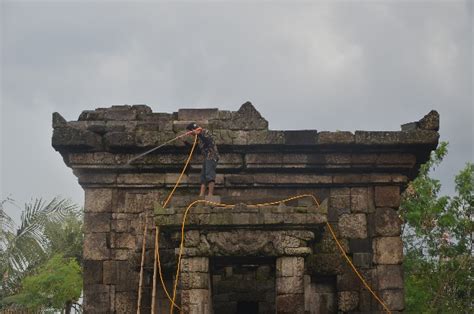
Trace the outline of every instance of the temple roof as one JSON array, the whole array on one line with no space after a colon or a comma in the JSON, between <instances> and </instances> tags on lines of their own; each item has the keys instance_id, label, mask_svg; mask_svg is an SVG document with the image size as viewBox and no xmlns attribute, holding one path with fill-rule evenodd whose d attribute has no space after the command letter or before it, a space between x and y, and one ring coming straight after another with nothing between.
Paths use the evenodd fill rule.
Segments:
<instances>
[{"instance_id":1,"label":"temple roof","mask_svg":"<svg viewBox=\"0 0 474 314\"><path fill-rule=\"evenodd\" d=\"M155 113L146 105L123 105L84 111L80 115L78 120L68 122L58 113L53 113L53 126L54 130L52 142L53 147L59 151L104 151L108 152L119 151L139 151L156 146L184 132L187 124L191 122L195 122L212 132L218 145L225 147L229 146L268 145L286 146L327 147L333 145L340 147L395 146L417 146L425 150L435 148L438 142L439 116L436 111L432 111L420 120L402 125L400 131L338 131L334 132L311 130L269 130L267 122L250 102L246 102L236 111L219 110L215 108L205 109L181 109L173 113ZM182 146L181 142L175 142L172 146Z\"/></svg>"}]
</instances>

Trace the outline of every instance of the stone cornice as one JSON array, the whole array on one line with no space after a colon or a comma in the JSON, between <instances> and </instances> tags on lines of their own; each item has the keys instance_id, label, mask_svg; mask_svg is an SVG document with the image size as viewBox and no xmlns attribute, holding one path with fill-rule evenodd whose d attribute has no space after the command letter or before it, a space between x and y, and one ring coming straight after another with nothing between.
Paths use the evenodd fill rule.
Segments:
<instances>
[{"instance_id":1,"label":"stone cornice","mask_svg":"<svg viewBox=\"0 0 474 314\"><path fill-rule=\"evenodd\" d=\"M218 144L226 151L249 151L260 148L258 146L269 146L268 151L272 151L285 148L305 150L317 149L326 149L334 146L338 149L345 147L366 149L371 147L376 150L391 147L395 148L415 146L432 148L436 146L438 141L439 118L437 112L433 111L419 121L403 125L401 131L379 131L333 132L310 130L276 131L268 129L268 123L250 103L246 103L236 112L213 109L182 109L174 113L153 113L147 105L135 105L113 106L109 108L100 108L93 111L84 111L77 121L68 122L58 113L53 113L53 126L54 130L52 142L54 148L61 152L77 151L82 152L102 152L139 151L156 146L184 132L187 124L193 121L212 131ZM182 148L183 144L177 141L167 149Z\"/></svg>"},{"instance_id":2,"label":"stone cornice","mask_svg":"<svg viewBox=\"0 0 474 314\"><path fill-rule=\"evenodd\" d=\"M183 133L187 124L194 121L213 132L221 155L219 166L220 172L237 174L242 173L278 172L283 173L317 173L331 176L330 184L338 180L332 176L342 173L356 174L361 173L399 173L412 179L416 175L418 167L428 159L430 153L438 144L439 115L434 110L419 121L402 125L401 131L377 131L333 132L310 130L282 131L268 130L268 123L250 103L246 103L236 112L215 109L182 109L174 113L153 113L147 105L115 106L83 112L77 121L68 122L57 113L53 114L53 131L52 145L63 157L67 165L74 169L75 173L79 176L102 173L119 173L138 172L157 173L176 172L181 169L190 149L180 140L136 161L130 166L126 162L137 154L154 147ZM190 166L190 172L199 172L200 158L196 156Z\"/></svg>"},{"instance_id":3,"label":"stone cornice","mask_svg":"<svg viewBox=\"0 0 474 314\"><path fill-rule=\"evenodd\" d=\"M315 206L285 206L283 203L278 206L268 206L264 208L247 207L245 204L238 204L231 208L224 208L199 205L187 214L186 224L187 230L198 229L229 229L238 228L293 229L299 229L312 228L320 226L326 222L327 209L323 206L319 208ZM157 224L162 228L180 229L185 208L165 208L159 207L155 209L155 219Z\"/></svg>"}]
</instances>

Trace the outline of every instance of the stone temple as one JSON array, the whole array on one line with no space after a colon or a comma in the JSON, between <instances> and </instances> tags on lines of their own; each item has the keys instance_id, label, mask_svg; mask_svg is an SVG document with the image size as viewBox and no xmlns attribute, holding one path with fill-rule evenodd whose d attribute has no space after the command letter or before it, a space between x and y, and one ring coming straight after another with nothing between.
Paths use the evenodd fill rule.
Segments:
<instances>
[{"instance_id":1,"label":"stone temple","mask_svg":"<svg viewBox=\"0 0 474 314\"><path fill-rule=\"evenodd\" d=\"M417 122L403 124L400 131L319 132L315 130L269 130L268 123L250 103L246 103L236 112L214 109L181 109L173 113L155 113L146 105L126 105L81 112L78 121L68 121L54 112L52 144L76 176L85 193L84 220L84 308L86 313L136 313L140 289L140 312L150 313L153 297L157 313L170 313L170 303L157 276L155 297L153 294L153 272L156 223L159 227L160 264L167 291L172 294L181 237L181 224L185 207L198 198L201 157L197 152L167 208L159 207L175 184L191 149L178 140L128 165L127 160L182 133L189 122L194 121L213 132L220 152L215 191L222 203L237 204L230 209L201 203L190 210L186 223L176 303L184 313L382 313L385 309L364 286L348 264L328 230L326 222L331 225L343 249L370 286L393 313L404 311L401 223L397 210L400 204L400 195L438 144L439 115L434 110ZM253 207L248 204L276 201L300 194L312 194L319 200L319 207L308 197L268 206ZM145 248L142 286L139 290L143 239L145 235Z\"/></svg>"}]
</instances>

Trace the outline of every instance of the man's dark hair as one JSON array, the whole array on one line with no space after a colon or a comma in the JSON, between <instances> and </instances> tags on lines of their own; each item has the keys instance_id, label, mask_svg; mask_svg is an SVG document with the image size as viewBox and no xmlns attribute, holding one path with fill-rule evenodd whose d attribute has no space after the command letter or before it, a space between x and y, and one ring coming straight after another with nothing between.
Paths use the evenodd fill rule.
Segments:
<instances>
[{"instance_id":1,"label":"man's dark hair","mask_svg":"<svg viewBox=\"0 0 474 314\"><path fill-rule=\"evenodd\" d=\"M198 126L195 122L191 122L193 123L188 124L186 128L186 129L190 131L194 130L198 128Z\"/></svg>"}]
</instances>

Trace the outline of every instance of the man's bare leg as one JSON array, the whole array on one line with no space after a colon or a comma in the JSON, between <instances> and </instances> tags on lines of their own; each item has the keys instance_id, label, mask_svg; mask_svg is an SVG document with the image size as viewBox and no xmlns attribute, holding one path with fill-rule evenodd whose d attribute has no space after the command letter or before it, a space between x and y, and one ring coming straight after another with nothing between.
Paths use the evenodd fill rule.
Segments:
<instances>
[{"instance_id":1,"label":"man's bare leg","mask_svg":"<svg viewBox=\"0 0 474 314\"><path fill-rule=\"evenodd\" d=\"M208 194L209 196L213 196L215 183L214 181L210 181L208 184L208 189L209 187Z\"/></svg>"},{"instance_id":2,"label":"man's bare leg","mask_svg":"<svg viewBox=\"0 0 474 314\"><path fill-rule=\"evenodd\" d=\"M199 196L201 197L205 195L206 187L206 185L205 184L201 184L200 190L200 194Z\"/></svg>"}]
</instances>

